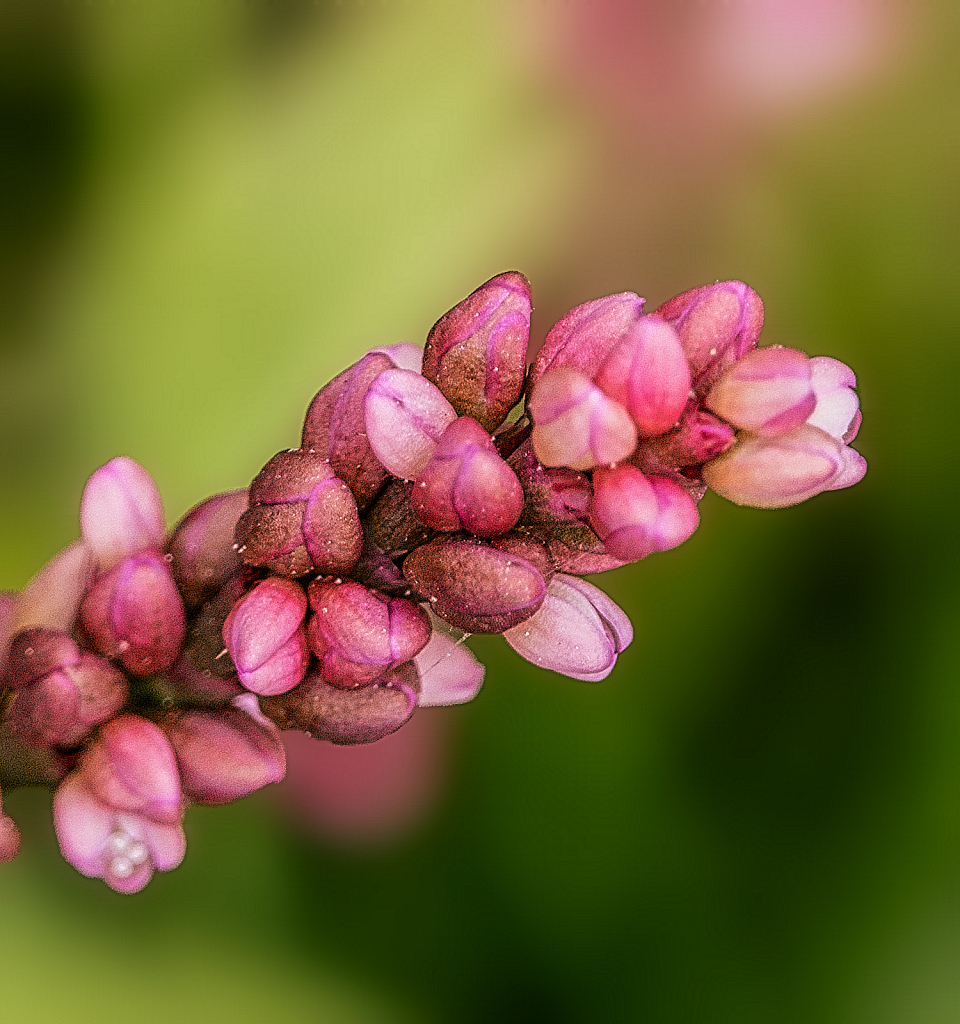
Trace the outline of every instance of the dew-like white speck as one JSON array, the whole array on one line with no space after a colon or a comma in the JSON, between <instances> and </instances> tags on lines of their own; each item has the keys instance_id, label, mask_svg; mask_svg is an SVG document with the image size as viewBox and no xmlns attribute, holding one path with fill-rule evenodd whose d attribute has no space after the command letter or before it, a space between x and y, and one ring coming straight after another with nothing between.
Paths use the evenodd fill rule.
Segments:
<instances>
[{"instance_id":1,"label":"dew-like white speck","mask_svg":"<svg viewBox=\"0 0 960 1024\"><path fill-rule=\"evenodd\" d=\"M715 356L717 354L717 350L714 346L714 348L711 348L709 353L711 356Z\"/></svg>"}]
</instances>

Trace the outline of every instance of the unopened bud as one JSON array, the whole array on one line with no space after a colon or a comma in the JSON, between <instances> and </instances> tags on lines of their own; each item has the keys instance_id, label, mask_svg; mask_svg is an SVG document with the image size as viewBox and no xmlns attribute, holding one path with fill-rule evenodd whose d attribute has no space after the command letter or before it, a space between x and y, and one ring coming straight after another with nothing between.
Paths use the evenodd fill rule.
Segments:
<instances>
[{"instance_id":1,"label":"unopened bud","mask_svg":"<svg viewBox=\"0 0 960 1024\"><path fill-rule=\"evenodd\" d=\"M855 375L848 365L829 357L815 357L810 360L812 385L816 400L816 407L806 422L825 431L845 444L849 444L856 436L861 420L858 397L854 389L857 383Z\"/></svg>"},{"instance_id":2,"label":"unopened bud","mask_svg":"<svg viewBox=\"0 0 960 1024\"><path fill-rule=\"evenodd\" d=\"M523 490L516 475L498 453L489 435L476 420L463 416L450 424L441 436L431 459L415 481L412 498L417 516L432 529L444 531L465 530L478 536L493 537L505 533L517 522L524 504Z\"/></svg>"},{"instance_id":3,"label":"unopened bud","mask_svg":"<svg viewBox=\"0 0 960 1024\"><path fill-rule=\"evenodd\" d=\"M234 540L234 533L237 521L248 506L248 493L246 488L212 496L191 509L174 528L167 549L172 558L172 572L187 608L192 609L213 597L228 580L239 571L241 563Z\"/></svg>"},{"instance_id":4,"label":"unopened bud","mask_svg":"<svg viewBox=\"0 0 960 1024\"><path fill-rule=\"evenodd\" d=\"M54 556L31 580L18 598L10 629L13 633L28 627L39 626L62 630L71 630L83 596L93 580L94 569L92 553L83 540L73 543Z\"/></svg>"},{"instance_id":5,"label":"unopened bud","mask_svg":"<svg viewBox=\"0 0 960 1024\"><path fill-rule=\"evenodd\" d=\"M449 626L435 616L431 616L432 631L430 640L414 660L420 675L421 687L418 705L422 707L433 706L447 706L469 702L476 697L483 683L485 668L464 643L468 634Z\"/></svg>"},{"instance_id":6,"label":"unopened bud","mask_svg":"<svg viewBox=\"0 0 960 1024\"><path fill-rule=\"evenodd\" d=\"M426 343L423 362L423 376L436 385L460 415L472 417L488 432L500 425L520 399L524 381L531 309L529 281L521 274L509 271L491 279L443 316L431 330Z\"/></svg>"}]
</instances>

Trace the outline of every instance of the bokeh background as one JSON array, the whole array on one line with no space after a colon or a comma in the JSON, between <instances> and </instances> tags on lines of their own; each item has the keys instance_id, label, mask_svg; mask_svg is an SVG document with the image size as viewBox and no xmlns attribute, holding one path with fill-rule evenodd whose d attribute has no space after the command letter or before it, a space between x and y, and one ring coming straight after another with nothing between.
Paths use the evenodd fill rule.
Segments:
<instances>
[{"instance_id":1,"label":"bokeh background","mask_svg":"<svg viewBox=\"0 0 960 1024\"><path fill-rule=\"evenodd\" d=\"M606 293L636 289L651 305L712 279L743 278L760 292L768 309L764 339L847 360L860 375L867 479L780 513L736 508L708 494L699 531L682 548L607 575L600 582L635 620L638 638L603 684L582 684L527 666L496 637L476 641L488 681L473 705L426 711L369 757L292 746L290 782L229 807L189 811L187 861L136 897L119 897L59 860L45 791L18 790L4 797L24 836L21 858L0 870L0 1006L10 1022L355 1022L592 1021L952 1024L960 1019L960 696L956 454L960 243L960 13L948 0L373 0L3 1L0 16L0 587L17 588L77 532L76 511L86 475L117 453L136 457L159 481L171 522L208 493L244 485L272 453L296 443L305 406L319 386L372 345L423 340L436 317L496 272L520 268L533 281L537 340L566 308Z\"/></svg>"}]
</instances>

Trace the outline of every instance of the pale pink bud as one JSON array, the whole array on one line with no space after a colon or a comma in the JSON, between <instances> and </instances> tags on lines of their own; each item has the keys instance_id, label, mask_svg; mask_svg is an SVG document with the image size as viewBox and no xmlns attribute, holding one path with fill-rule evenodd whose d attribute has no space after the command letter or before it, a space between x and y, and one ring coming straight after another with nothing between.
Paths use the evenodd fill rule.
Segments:
<instances>
[{"instance_id":1,"label":"pale pink bud","mask_svg":"<svg viewBox=\"0 0 960 1024\"><path fill-rule=\"evenodd\" d=\"M234 532L238 520L248 506L248 493L246 488L212 496L194 507L180 521L174 529L166 549L172 557L172 572L187 608L192 609L214 596L226 582L240 570L241 564L234 542Z\"/></svg>"},{"instance_id":2,"label":"pale pink bud","mask_svg":"<svg viewBox=\"0 0 960 1024\"><path fill-rule=\"evenodd\" d=\"M319 661L323 678L335 686L352 687L372 682L391 668L410 660L424 648L430 638L430 626L424 613L411 601L401 597L393 598L353 581L320 580L309 584L309 601L316 614L310 619L307 632L310 646Z\"/></svg>"},{"instance_id":3,"label":"pale pink bud","mask_svg":"<svg viewBox=\"0 0 960 1024\"><path fill-rule=\"evenodd\" d=\"M527 384L528 395L548 369L564 367L578 371L592 379L608 355L624 334L641 319L645 300L630 291L590 301L571 310L551 328L531 367Z\"/></svg>"},{"instance_id":4,"label":"pale pink bud","mask_svg":"<svg viewBox=\"0 0 960 1024\"><path fill-rule=\"evenodd\" d=\"M472 417L488 432L501 424L520 399L524 381L531 312L530 287L526 277L516 272L507 272L491 279L443 316L430 331L424 351L423 375L437 386L460 415Z\"/></svg>"},{"instance_id":5,"label":"pale pink bud","mask_svg":"<svg viewBox=\"0 0 960 1024\"><path fill-rule=\"evenodd\" d=\"M760 434L771 435L787 433L805 422L814 410L816 403L811 377L811 361L805 354L795 349L775 346L752 351L732 365L711 389L705 401L708 408L737 428Z\"/></svg>"},{"instance_id":6,"label":"pale pink bud","mask_svg":"<svg viewBox=\"0 0 960 1024\"><path fill-rule=\"evenodd\" d=\"M590 511L590 521L609 553L626 561L634 561L654 552L666 550L682 543L692 535L700 522L696 504L683 487L663 477L647 477L630 464L609 469L599 469L593 474L594 494Z\"/></svg>"},{"instance_id":7,"label":"pale pink bud","mask_svg":"<svg viewBox=\"0 0 960 1024\"><path fill-rule=\"evenodd\" d=\"M374 347L368 353L379 353L387 356L399 368L421 373L424 360L424 349L411 343L402 342L391 345Z\"/></svg>"},{"instance_id":8,"label":"pale pink bud","mask_svg":"<svg viewBox=\"0 0 960 1024\"><path fill-rule=\"evenodd\" d=\"M678 335L672 326L657 316L645 316L630 328L608 355L594 379L603 392L627 409L634 421L641 436L653 436L664 432L675 426L688 400L691 382L690 369Z\"/></svg>"},{"instance_id":9,"label":"pale pink bud","mask_svg":"<svg viewBox=\"0 0 960 1024\"><path fill-rule=\"evenodd\" d=\"M118 457L96 470L87 481L81 501L80 520L82 533L102 571L106 571L128 556L149 548L162 548L166 531L162 501L155 482L144 468L128 457Z\"/></svg>"},{"instance_id":10,"label":"pale pink bud","mask_svg":"<svg viewBox=\"0 0 960 1024\"><path fill-rule=\"evenodd\" d=\"M867 465L860 455L817 427L804 425L787 434L769 437L744 434L730 450L703 467L703 480L718 494L737 504L763 508L779 508L797 504L826 490L850 486L863 477Z\"/></svg>"},{"instance_id":11,"label":"pale pink bud","mask_svg":"<svg viewBox=\"0 0 960 1024\"><path fill-rule=\"evenodd\" d=\"M236 603L223 625L223 639L236 668L241 682L248 690L265 695L284 693L298 685L303 678L309 661L309 653L302 625L307 606L307 599L301 587L291 581L270 576L258 584Z\"/></svg>"},{"instance_id":12,"label":"pale pink bud","mask_svg":"<svg viewBox=\"0 0 960 1024\"><path fill-rule=\"evenodd\" d=\"M19 597L11 624L11 634L33 625L68 631L72 627L81 601L93 578L94 566L90 548L81 540L73 543L54 556L31 580Z\"/></svg>"},{"instance_id":13,"label":"pale pink bud","mask_svg":"<svg viewBox=\"0 0 960 1024\"><path fill-rule=\"evenodd\" d=\"M485 668L464 643L468 634L455 629L431 614L432 631L430 640L414 660L421 678L421 690L418 702L419 706L445 706L469 702L476 697L483 683Z\"/></svg>"},{"instance_id":14,"label":"pale pink bud","mask_svg":"<svg viewBox=\"0 0 960 1024\"><path fill-rule=\"evenodd\" d=\"M172 747L161 729L151 721L128 713L112 720L102 727L96 741L83 752L75 772L87 790L100 801L114 809L141 815L163 824L174 824L181 820L184 808L178 768Z\"/></svg>"},{"instance_id":15,"label":"pale pink bud","mask_svg":"<svg viewBox=\"0 0 960 1024\"><path fill-rule=\"evenodd\" d=\"M539 611L524 623L506 631L504 637L517 653L537 666L585 681L599 681L610 674L620 653L632 642L633 632L629 619L617 605L601 591L586 581L557 573L549 582L545 601Z\"/></svg>"},{"instance_id":16,"label":"pale pink bud","mask_svg":"<svg viewBox=\"0 0 960 1024\"><path fill-rule=\"evenodd\" d=\"M594 466L615 463L626 459L636 447L637 428L626 409L608 396L587 377L576 370L562 368L549 370L535 386L528 401L528 410L534 422L531 440L538 459L545 467L564 466L577 470L587 470Z\"/></svg>"},{"instance_id":17,"label":"pale pink bud","mask_svg":"<svg viewBox=\"0 0 960 1024\"><path fill-rule=\"evenodd\" d=\"M176 659L185 635L185 615L182 602L172 577L169 562L156 551L145 551L126 558L98 579L83 601L80 610L80 621L99 652L107 657L116 658L132 673L144 675L169 668Z\"/></svg>"},{"instance_id":18,"label":"pale pink bud","mask_svg":"<svg viewBox=\"0 0 960 1024\"><path fill-rule=\"evenodd\" d=\"M141 814L116 809L93 794L85 785L78 772L73 772L60 786L54 796L53 805L54 824L61 851L65 859L86 877L100 877L115 891L129 895L141 890L150 880L155 870L169 871L182 861L185 851L185 836L180 822L165 824Z\"/></svg>"},{"instance_id":19,"label":"pale pink bud","mask_svg":"<svg viewBox=\"0 0 960 1024\"><path fill-rule=\"evenodd\" d=\"M518 556L473 542L441 539L419 547L406 558L402 567L404 575L418 594L430 604L431 610L443 620L467 632L498 633L529 618L542 604L546 590L544 578L535 566Z\"/></svg>"},{"instance_id":20,"label":"pale pink bud","mask_svg":"<svg viewBox=\"0 0 960 1024\"><path fill-rule=\"evenodd\" d=\"M758 295L748 285L738 281L726 281L689 290L664 303L655 312L676 328L690 365L693 389L701 399L729 366L755 347L763 325L763 305Z\"/></svg>"},{"instance_id":21,"label":"pale pink bud","mask_svg":"<svg viewBox=\"0 0 960 1024\"><path fill-rule=\"evenodd\" d=\"M463 416L452 422L441 436L431 459L415 481L412 498L417 516L432 529L446 531L464 530L483 537L493 537L504 533L515 525L523 508L524 494L516 475L498 453L489 435L476 420Z\"/></svg>"},{"instance_id":22,"label":"pale pink bud","mask_svg":"<svg viewBox=\"0 0 960 1024\"><path fill-rule=\"evenodd\" d=\"M285 774L285 751L276 725L261 715L254 695L250 693L238 698L231 708L174 711L163 719L163 728L173 747L180 768L184 793L193 801L203 804L223 804L244 797L269 784L281 781Z\"/></svg>"},{"instance_id":23,"label":"pale pink bud","mask_svg":"<svg viewBox=\"0 0 960 1024\"><path fill-rule=\"evenodd\" d=\"M314 397L305 418L302 436L302 447L328 459L335 473L349 486L362 509L381 488L389 475L371 448L366 432L364 399L371 383L380 373L397 365L389 352L381 350L371 352L332 380Z\"/></svg>"},{"instance_id":24,"label":"pale pink bud","mask_svg":"<svg viewBox=\"0 0 960 1024\"><path fill-rule=\"evenodd\" d=\"M816 407L806 422L825 431L845 444L849 444L856 436L860 423L859 399L854 389L857 384L855 374L847 365L831 357L815 357L810 360L812 384L816 400Z\"/></svg>"},{"instance_id":25,"label":"pale pink bud","mask_svg":"<svg viewBox=\"0 0 960 1024\"><path fill-rule=\"evenodd\" d=\"M413 480L423 469L432 455L443 432L456 417L456 412L437 387L425 378L409 370L395 368L382 372L370 386L365 397L365 420L367 436L372 449L383 466L396 477Z\"/></svg>"},{"instance_id":26,"label":"pale pink bud","mask_svg":"<svg viewBox=\"0 0 960 1024\"><path fill-rule=\"evenodd\" d=\"M264 713L283 729L301 729L317 738L344 745L371 743L399 729L415 713L420 687L419 675L413 662L407 662L390 670L370 685L347 690L327 683L318 672L310 673L299 687L288 693L263 699L259 702Z\"/></svg>"}]
</instances>

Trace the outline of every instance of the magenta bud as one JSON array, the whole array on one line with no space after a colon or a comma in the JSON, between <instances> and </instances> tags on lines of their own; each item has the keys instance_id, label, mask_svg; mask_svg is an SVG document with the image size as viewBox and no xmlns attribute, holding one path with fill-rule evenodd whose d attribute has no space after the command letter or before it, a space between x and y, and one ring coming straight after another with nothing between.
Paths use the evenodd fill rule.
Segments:
<instances>
[{"instance_id":1,"label":"magenta bud","mask_svg":"<svg viewBox=\"0 0 960 1024\"><path fill-rule=\"evenodd\" d=\"M240 681L248 690L265 695L284 693L298 685L303 678L309 661L309 653L302 625L307 607L306 595L300 586L288 580L270 576L258 584L236 603L223 625L223 638L238 673Z\"/></svg>"},{"instance_id":2,"label":"magenta bud","mask_svg":"<svg viewBox=\"0 0 960 1024\"><path fill-rule=\"evenodd\" d=\"M856 378L853 372L846 364L829 357L814 357L809 360L813 390L816 397L816 407L806 422L812 426L818 427L845 444L849 444L856 436L860 423L859 399L855 391Z\"/></svg>"},{"instance_id":3,"label":"magenta bud","mask_svg":"<svg viewBox=\"0 0 960 1024\"><path fill-rule=\"evenodd\" d=\"M535 665L584 681L599 681L610 674L620 653L630 644L633 638L632 626L626 615L607 595L585 580L559 574L550 579L544 604L535 615L522 624L506 631L504 637L517 653Z\"/></svg>"},{"instance_id":4,"label":"magenta bud","mask_svg":"<svg viewBox=\"0 0 960 1024\"><path fill-rule=\"evenodd\" d=\"M329 382L313 399L306 415L302 437L302 447L328 459L335 473L349 485L361 509L381 489L388 475L372 450L366 432L364 400L371 383L380 373L398 365L388 348L371 352ZM405 363L410 361L401 354Z\"/></svg>"},{"instance_id":5,"label":"magenta bud","mask_svg":"<svg viewBox=\"0 0 960 1024\"><path fill-rule=\"evenodd\" d=\"M682 487L664 477L647 477L632 465L623 465L614 468L597 470L593 476L594 494L590 512L591 523L609 553L625 561L635 561L649 554L677 546L690 537L700 523L696 503Z\"/></svg>"},{"instance_id":6,"label":"magenta bud","mask_svg":"<svg viewBox=\"0 0 960 1024\"><path fill-rule=\"evenodd\" d=\"M608 355L594 379L603 392L629 411L642 437L661 434L675 426L688 401L691 379L689 366L678 335L672 326L656 316L645 316L630 328Z\"/></svg>"},{"instance_id":7,"label":"magenta bud","mask_svg":"<svg viewBox=\"0 0 960 1024\"><path fill-rule=\"evenodd\" d=\"M374 742L399 729L415 713L420 687L419 675L413 662L407 662L390 670L370 685L348 690L327 683L318 672L311 673L297 689L281 696L271 697L260 702L264 713L283 729L298 729L308 732L316 738L344 745L350 745Z\"/></svg>"},{"instance_id":8,"label":"magenta bud","mask_svg":"<svg viewBox=\"0 0 960 1024\"><path fill-rule=\"evenodd\" d=\"M253 693L238 697L234 707L206 710L175 711L164 718L163 729L172 745L180 768L184 793L193 801L203 804L225 804L244 797L269 784L282 781L286 770L285 751L276 725L260 713Z\"/></svg>"},{"instance_id":9,"label":"magenta bud","mask_svg":"<svg viewBox=\"0 0 960 1024\"><path fill-rule=\"evenodd\" d=\"M54 796L53 805L54 824L61 851L65 859L86 877L100 877L115 891L129 895L141 890L150 880L155 870L171 870L182 861L185 851L185 836L180 823L161 823L146 815L117 809L90 791L79 771L74 771L60 786Z\"/></svg>"},{"instance_id":10,"label":"magenta bud","mask_svg":"<svg viewBox=\"0 0 960 1024\"><path fill-rule=\"evenodd\" d=\"M172 557L172 572L187 609L193 609L214 596L227 581L239 571L241 564L234 542L234 533L237 521L248 506L248 493L246 488L212 496L194 507L182 518L174 529L166 549Z\"/></svg>"},{"instance_id":11,"label":"magenta bud","mask_svg":"<svg viewBox=\"0 0 960 1024\"><path fill-rule=\"evenodd\" d=\"M645 300L633 293L626 292L591 301L574 308L552 327L530 370L527 386L528 394L548 369L564 367L578 371L592 379L610 353L625 333L641 319Z\"/></svg>"},{"instance_id":12,"label":"magenta bud","mask_svg":"<svg viewBox=\"0 0 960 1024\"><path fill-rule=\"evenodd\" d=\"M755 433L769 435L786 433L803 424L814 410L816 403L811 377L810 358L798 350L779 346L753 350L729 367L711 389L705 400L706 406L735 427Z\"/></svg>"},{"instance_id":13,"label":"magenta bud","mask_svg":"<svg viewBox=\"0 0 960 1024\"><path fill-rule=\"evenodd\" d=\"M10 628L11 634L28 627L39 626L62 630L72 629L81 600L93 580L94 570L93 558L89 547L82 540L73 543L54 556L30 581L18 599Z\"/></svg>"},{"instance_id":14,"label":"magenta bud","mask_svg":"<svg viewBox=\"0 0 960 1024\"><path fill-rule=\"evenodd\" d=\"M493 537L504 533L515 525L523 508L524 495L518 478L498 453L489 435L476 420L464 416L453 421L442 434L431 459L415 481L412 497L416 514L430 528L443 531L464 530L483 537Z\"/></svg>"},{"instance_id":15,"label":"magenta bud","mask_svg":"<svg viewBox=\"0 0 960 1024\"><path fill-rule=\"evenodd\" d=\"M134 813L164 824L174 824L181 820L184 808L178 768L172 747L161 729L152 722L135 715L129 714L112 719L103 726L96 741L83 752L76 771L86 788L100 801L116 810Z\"/></svg>"},{"instance_id":16,"label":"magenta bud","mask_svg":"<svg viewBox=\"0 0 960 1024\"><path fill-rule=\"evenodd\" d=\"M327 573L347 573L356 563L362 550L363 538L356 500L348 487L334 472L326 459L314 452L297 449L279 453L267 463L252 483L249 492L250 508L240 516L236 526L237 553L246 564L265 567L277 574L294 578L314 569Z\"/></svg>"},{"instance_id":17,"label":"magenta bud","mask_svg":"<svg viewBox=\"0 0 960 1024\"><path fill-rule=\"evenodd\" d=\"M456 417L456 412L437 387L428 380L412 371L395 368L384 371L371 384L365 397L365 419L367 435L372 449L382 465L393 475L405 479L413 479L423 470L432 455L443 432Z\"/></svg>"},{"instance_id":18,"label":"magenta bud","mask_svg":"<svg viewBox=\"0 0 960 1024\"><path fill-rule=\"evenodd\" d=\"M536 568L524 559L475 542L441 539L419 547L406 558L402 567L404 575L437 616L454 626L471 633L499 633L529 618L542 604L546 590L544 578Z\"/></svg>"},{"instance_id":19,"label":"magenta bud","mask_svg":"<svg viewBox=\"0 0 960 1024\"><path fill-rule=\"evenodd\" d=\"M309 584L309 601L316 614L310 620L307 631L310 647L319 660L321 674L326 682L346 688L371 683L389 669L414 658L426 645L430 637L431 629L425 613L413 602L404 598L390 598L353 581L320 580Z\"/></svg>"},{"instance_id":20,"label":"magenta bud","mask_svg":"<svg viewBox=\"0 0 960 1024\"><path fill-rule=\"evenodd\" d=\"M423 361L423 376L438 387L459 415L473 418L489 433L500 425L521 398L525 373L531 310L530 286L526 278L517 272L507 272L491 279L444 315L431 330L426 343Z\"/></svg>"},{"instance_id":21,"label":"magenta bud","mask_svg":"<svg viewBox=\"0 0 960 1024\"><path fill-rule=\"evenodd\" d=\"M161 497L152 477L143 467L128 457L118 457L96 470L87 481L81 501L80 520L83 538L92 551L101 570L106 571L128 556L144 550L163 547L166 529Z\"/></svg>"},{"instance_id":22,"label":"magenta bud","mask_svg":"<svg viewBox=\"0 0 960 1024\"><path fill-rule=\"evenodd\" d=\"M464 643L467 634L454 629L434 616L431 619L433 628L429 642L416 657L414 661L420 676L421 688L418 705L422 707L433 706L447 706L469 702L476 697L483 683L485 668Z\"/></svg>"},{"instance_id":23,"label":"magenta bud","mask_svg":"<svg viewBox=\"0 0 960 1024\"><path fill-rule=\"evenodd\" d=\"M626 409L608 396L585 375L573 369L560 368L550 370L540 378L529 397L528 410L534 422L531 438L534 450L540 462L547 467L564 466L577 470L587 470L596 465L612 464L626 459L637 445L637 428Z\"/></svg>"},{"instance_id":24,"label":"magenta bud","mask_svg":"<svg viewBox=\"0 0 960 1024\"><path fill-rule=\"evenodd\" d=\"M757 293L742 281L726 281L689 290L664 303L654 312L672 324L677 330L691 369L693 390L702 398L728 367L756 346L763 324L763 305Z\"/></svg>"},{"instance_id":25,"label":"magenta bud","mask_svg":"<svg viewBox=\"0 0 960 1024\"><path fill-rule=\"evenodd\" d=\"M33 685L46 675L68 666L76 665L80 661L81 650L74 640L62 630L43 627L30 627L16 633L10 645L6 684L17 690Z\"/></svg>"},{"instance_id":26,"label":"magenta bud","mask_svg":"<svg viewBox=\"0 0 960 1024\"><path fill-rule=\"evenodd\" d=\"M859 454L817 427L804 425L787 434L765 437L743 433L731 449L703 467L703 481L723 497L737 504L763 508L780 508L800 503L824 491L850 486L860 480L866 471L866 463Z\"/></svg>"},{"instance_id":27,"label":"magenta bud","mask_svg":"<svg viewBox=\"0 0 960 1024\"><path fill-rule=\"evenodd\" d=\"M26 746L38 748L50 746L74 747L96 726L114 716L126 703L128 692L125 676L106 660L86 652L79 652L76 660L45 673L31 685L17 691L8 715L8 721L15 736Z\"/></svg>"},{"instance_id":28,"label":"magenta bud","mask_svg":"<svg viewBox=\"0 0 960 1024\"><path fill-rule=\"evenodd\" d=\"M172 576L169 562L156 551L144 551L125 559L99 578L87 595L80 608L80 621L99 653L118 660L133 674L144 675L169 668L176 659L185 635L185 617L183 605Z\"/></svg>"}]
</instances>

